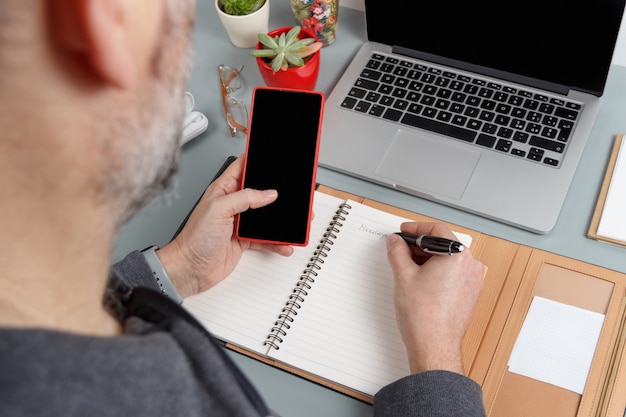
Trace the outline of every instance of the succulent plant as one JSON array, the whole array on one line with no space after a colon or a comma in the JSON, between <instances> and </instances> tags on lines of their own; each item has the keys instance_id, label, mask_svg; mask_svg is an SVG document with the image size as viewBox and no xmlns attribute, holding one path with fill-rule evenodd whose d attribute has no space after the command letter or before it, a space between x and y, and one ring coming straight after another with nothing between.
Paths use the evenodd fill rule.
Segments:
<instances>
[{"instance_id":1,"label":"succulent plant","mask_svg":"<svg viewBox=\"0 0 626 417\"><path fill-rule=\"evenodd\" d=\"M221 9L227 14L236 16L247 15L252 13L256 11L262 7L266 0L220 0L219 3Z\"/></svg>"},{"instance_id":2,"label":"succulent plant","mask_svg":"<svg viewBox=\"0 0 626 417\"><path fill-rule=\"evenodd\" d=\"M287 32L273 37L266 34L259 34L258 38L264 48L250 51L250 55L260 58L271 59L271 66L273 73L281 70L285 70L290 67L299 67L304 65L306 57L308 57L320 50L323 45L321 42L316 42L315 38L309 38L297 39L301 29L301 26L295 26Z\"/></svg>"}]
</instances>

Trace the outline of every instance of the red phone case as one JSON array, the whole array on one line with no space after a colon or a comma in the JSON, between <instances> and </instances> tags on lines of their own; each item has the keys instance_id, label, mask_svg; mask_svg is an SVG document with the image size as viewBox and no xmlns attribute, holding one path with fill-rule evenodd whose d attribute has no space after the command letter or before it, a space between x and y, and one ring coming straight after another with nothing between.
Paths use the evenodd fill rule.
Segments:
<instances>
[{"instance_id":1,"label":"red phone case","mask_svg":"<svg viewBox=\"0 0 626 417\"><path fill-rule=\"evenodd\" d=\"M315 150L314 161L312 165L312 180L310 184L308 203L308 212L305 237L304 241L298 242L286 240L279 240L272 238L264 238L245 236L240 235L240 216L238 215L236 219L235 230L235 234L238 239L242 240L265 243L289 245L294 246L306 246L309 240L310 226L313 214L312 210L316 179L318 158L322 128L323 114L323 109L325 101L325 96L321 92L284 88L264 87L256 87L253 91L250 112L250 122L248 130L244 163L244 168L240 188L243 189L245 185L248 163L248 159L250 147L250 139L253 133L254 128L253 123L255 100L258 90L267 90L314 94L318 96L320 100L319 119L317 123L317 136L315 146ZM280 109L276 109L277 115L280 115ZM289 171L283 175L290 176Z\"/></svg>"}]
</instances>

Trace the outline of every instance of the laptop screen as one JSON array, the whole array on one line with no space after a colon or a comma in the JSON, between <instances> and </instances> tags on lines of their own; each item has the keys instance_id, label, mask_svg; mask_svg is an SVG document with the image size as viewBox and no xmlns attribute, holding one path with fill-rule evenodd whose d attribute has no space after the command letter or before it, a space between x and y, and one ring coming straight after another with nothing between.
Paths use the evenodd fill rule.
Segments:
<instances>
[{"instance_id":1,"label":"laptop screen","mask_svg":"<svg viewBox=\"0 0 626 417\"><path fill-rule=\"evenodd\" d=\"M626 0L585 0L569 1L547 0L520 0L511 2L490 0L407 1L403 0L365 0L366 23L369 40L433 55L563 86L597 95L603 92L619 29ZM498 74L492 74L520 82L519 78Z\"/></svg>"}]
</instances>

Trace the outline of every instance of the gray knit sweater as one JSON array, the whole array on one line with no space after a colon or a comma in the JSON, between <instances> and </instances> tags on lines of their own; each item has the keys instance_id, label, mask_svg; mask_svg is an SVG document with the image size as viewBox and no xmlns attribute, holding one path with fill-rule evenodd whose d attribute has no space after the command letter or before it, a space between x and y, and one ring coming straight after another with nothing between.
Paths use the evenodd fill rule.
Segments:
<instances>
[{"instance_id":1,"label":"gray knit sweater","mask_svg":"<svg viewBox=\"0 0 626 417\"><path fill-rule=\"evenodd\" d=\"M135 251L113 267L108 302L124 325L125 335L111 338L92 337L39 329L18 329L0 328L0 416L135 416L264 416L272 414L254 389L225 353L222 348L185 310L154 290L158 288L141 253ZM433 371L404 378L382 389L375 397L374 412L375 416L484 416L480 386L468 378L446 371Z\"/></svg>"}]
</instances>

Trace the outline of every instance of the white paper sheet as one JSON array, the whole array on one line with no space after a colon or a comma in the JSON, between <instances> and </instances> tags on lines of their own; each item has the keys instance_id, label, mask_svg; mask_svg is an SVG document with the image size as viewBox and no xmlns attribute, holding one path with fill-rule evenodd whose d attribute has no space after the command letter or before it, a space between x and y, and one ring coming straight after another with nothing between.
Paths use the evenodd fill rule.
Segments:
<instances>
[{"instance_id":1,"label":"white paper sheet","mask_svg":"<svg viewBox=\"0 0 626 417\"><path fill-rule=\"evenodd\" d=\"M597 234L604 237L626 242L626 222L624 218L626 211L626 139L622 139L616 162L602 212L601 219L598 226Z\"/></svg>"},{"instance_id":2,"label":"white paper sheet","mask_svg":"<svg viewBox=\"0 0 626 417\"><path fill-rule=\"evenodd\" d=\"M591 364L605 316L601 314L536 296L532 302L508 363L510 371L582 394Z\"/></svg>"}]
</instances>

